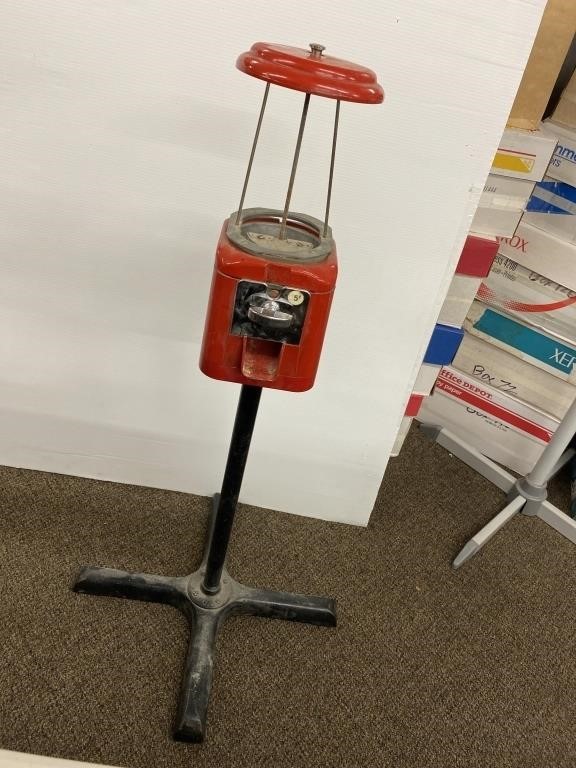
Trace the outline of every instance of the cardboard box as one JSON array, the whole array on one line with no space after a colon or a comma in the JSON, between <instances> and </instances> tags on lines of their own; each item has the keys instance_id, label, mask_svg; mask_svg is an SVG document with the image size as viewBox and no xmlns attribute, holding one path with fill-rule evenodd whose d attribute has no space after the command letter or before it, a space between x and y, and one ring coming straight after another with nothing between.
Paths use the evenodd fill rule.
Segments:
<instances>
[{"instance_id":1,"label":"cardboard box","mask_svg":"<svg viewBox=\"0 0 576 768\"><path fill-rule=\"evenodd\" d=\"M523 209L515 209L507 207L494 206L488 207L478 206L472 221L471 228L476 233L506 237L510 237L514 234L523 215Z\"/></svg>"},{"instance_id":2,"label":"cardboard box","mask_svg":"<svg viewBox=\"0 0 576 768\"><path fill-rule=\"evenodd\" d=\"M536 128L545 110L576 29L576 3L572 0L548 0L533 47L508 119L508 125L519 128L528 129Z\"/></svg>"},{"instance_id":3,"label":"cardboard box","mask_svg":"<svg viewBox=\"0 0 576 768\"><path fill-rule=\"evenodd\" d=\"M522 220L512 238L499 238L499 253L510 258L525 267L547 277L568 288L576 289L576 245L557 237Z\"/></svg>"},{"instance_id":4,"label":"cardboard box","mask_svg":"<svg viewBox=\"0 0 576 768\"><path fill-rule=\"evenodd\" d=\"M456 269L456 273L470 276L483 277L488 274L499 246L498 240L494 236L480 235L472 233L466 237L464 246L458 263Z\"/></svg>"},{"instance_id":5,"label":"cardboard box","mask_svg":"<svg viewBox=\"0 0 576 768\"><path fill-rule=\"evenodd\" d=\"M489 173L483 192L480 197L479 205L483 207L489 207L494 206L502 208L506 207L516 209L524 209L533 192L536 182L518 178L513 178Z\"/></svg>"},{"instance_id":6,"label":"cardboard box","mask_svg":"<svg viewBox=\"0 0 576 768\"><path fill-rule=\"evenodd\" d=\"M391 453L391 457L396 457L400 452L413 420L411 417L404 416L402 420Z\"/></svg>"},{"instance_id":7,"label":"cardboard box","mask_svg":"<svg viewBox=\"0 0 576 768\"><path fill-rule=\"evenodd\" d=\"M542 131L547 135L553 138L557 143L552 159L546 173L547 176L555 180L564 182L572 186L576 186L576 130L571 130L565 127L560 126L551 120L546 120L542 125Z\"/></svg>"},{"instance_id":8,"label":"cardboard box","mask_svg":"<svg viewBox=\"0 0 576 768\"><path fill-rule=\"evenodd\" d=\"M433 365L424 363L420 368L413 388L413 393L419 395L428 395L432 390L442 366L438 365Z\"/></svg>"},{"instance_id":9,"label":"cardboard box","mask_svg":"<svg viewBox=\"0 0 576 768\"><path fill-rule=\"evenodd\" d=\"M551 437L559 422L525 405L511 397L485 386L480 387L472 380L454 370L443 369L433 394L426 399L417 417L418 421L446 427L488 457L521 474L526 474L532 469Z\"/></svg>"},{"instance_id":10,"label":"cardboard box","mask_svg":"<svg viewBox=\"0 0 576 768\"><path fill-rule=\"evenodd\" d=\"M539 329L531 327L512 317L479 302L475 301L469 311L464 327L466 331L551 374L576 385L576 345L569 344Z\"/></svg>"},{"instance_id":11,"label":"cardboard box","mask_svg":"<svg viewBox=\"0 0 576 768\"><path fill-rule=\"evenodd\" d=\"M518 317L524 322L549 332L571 344L576 346L576 291L571 290L546 277L526 268L505 256L497 255L490 273L483 281L478 292L478 299L489 305L500 307L508 314Z\"/></svg>"},{"instance_id":12,"label":"cardboard box","mask_svg":"<svg viewBox=\"0 0 576 768\"><path fill-rule=\"evenodd\" d=\"M553 113L552 118L555 122L566 127L576 128L576 101L573 94L568 94L564 91L557 106Z\"/></svg>"},{"instance_id":13,"label":"cardboard box","mask_svg":"<svg viewBox=\"0 0 576 768\"><path fill-rule=\"evenodd\" d=\"M572 128L576 128L576 72L568 82L554 111L552 118L555 122Z\"/></svg>"},{"instance_id":14,"label":"cardboard box","mask_svg":"<svg viewBox=\"0 0 576 768\"><path fill-rule=\"evenodd\" d=\"M423 362L427 364L436 365L447 365L451 363L455 355L464 333L461 328L455 328L437 323L434 329L425 354Z\"/></svg>"},{"instance_id":15,"label":"cardboard box","mask_svg":"<svg viewBox=\"0 0 576 768\"><path fill-rule=\"evenodd\" d=\"M522 131L514 129L506 129L494 158L490 173L493 174L534 181L540 181L544 176L556 146L556 140L553 134L545 133L541 130L533 131Z\"/></svg>"},{"instance_id":16,"label":"cardboard box","mask_svg":"<svg viewBox=\"0 0 576 768\"><path fill-rule=\"evenodd\" d=\"M558 419L562 419L576 397L576 387L485 341L466 332L451 366L472 377L482 385L487 385L525 402Z\"/></svg>"},{"instance_id":17,"label":"cardboard box","mask_svg":"<svg viewBox=\"0 0 576 768\"><path fill-rule=\"evenodd\" d=\"M453 278L447 295L438 318L439 323L457 328L461 328L470 307L476 296L478 290L482 282L482 278L456 274Z\"/></svg>"}]
</instances>

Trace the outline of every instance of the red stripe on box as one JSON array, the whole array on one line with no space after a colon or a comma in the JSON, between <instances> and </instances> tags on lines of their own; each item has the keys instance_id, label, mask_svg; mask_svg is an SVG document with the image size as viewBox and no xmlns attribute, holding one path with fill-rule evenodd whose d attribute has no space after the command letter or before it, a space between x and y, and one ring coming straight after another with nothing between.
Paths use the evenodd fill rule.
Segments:
<instances>
[{"instance_id":1,"label":"red stripe on box","mask_svg":"<svg viewBox=\"0 0 576 768\"><path fill-rule=\"evenodd\" d=\"M467 236L455 273L471 276L480 277L484 277L488 275L494 259L498 251L499 244L495 238L486 238L471 234Z\"/></svg>"},{"instance_id":2,"label":"red stripe on box","mask_svg":"<svg viewBox=\"0 0 576 768\"><path fill-rule=\"evenodd\" d=\"M463 388L458 385L440 378L436 382L436 388L446 392L454 397L478 408L500 419L504 422L521 430L539 439L544 442L549 442L552 436L552 432L545 428L503 407L498 405L492 401Z\"/></svg>"},{"instance_id":3,"label":"red stripe on box","mask_svg":"<svg viewBox=\"0 0 576 768\"><path fill-rule=\"evenodd\" d=\"M409 400L405 410L405 416L411 417L415 417L418 413L424 399L425 395L412 394Z\"/></svg>"},{"instance_id":4,"label":"red stripe on box","mask_svg":"<svg viewBox=\"0 0 576 768\"><path fill-rule=\"evenodd\" d=\"M532 153L521 152L517 150L504 148L503 147L499 147L497 151L502 152L507 152L513 154L522 155L528 157L536 157L536 154Z\"/></svg>"},{"instance_id":5,"label":"red stripe on box","mask_svg":"<svg viewBox=\"0 0 576 768\"><path fill-rule=\"evenodd\" d=\"M477 298L481 299L485 302L495 304L514 311L529 313L538 313L554 311L564 308L576 303L576 296L550 303L536 304L524 303L516 300L501 298L490 288L486 284L482 283L478 291Z\"/></svg>"}]
</instances>

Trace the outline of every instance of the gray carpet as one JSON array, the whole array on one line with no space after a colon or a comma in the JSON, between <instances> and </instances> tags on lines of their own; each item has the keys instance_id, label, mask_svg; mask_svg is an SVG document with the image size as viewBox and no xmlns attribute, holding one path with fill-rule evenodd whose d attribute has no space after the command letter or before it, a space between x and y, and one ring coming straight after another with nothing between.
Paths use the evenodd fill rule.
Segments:
<instances>
[{"instance_id":1,"label":"gray carpet","mask_svg":"<svg viewBox=\"0 0 576 768\"><path fill-rule=\"evenodd\" d=\"M449 568L451 558L469 536L499 509L503 495L446 452L412 431L402 455L391 462L368 530L242 507L230 549L230 570L236 578L253 585L336 596L340 626L330 629L245 617L230 618L220 635L206 742L201 746L176 744L169 737L188 634L183 617L170 607L73 594L69 588L80 565L90 563L170 574L188 573L201 552L208 501L182 494L6 468L0 473L0 748L134 767L323 768L361 767L572 768L576 763L576 549L544 524L527 518L516 519L476 558L456 573ZM566 506L568 490L566 479L556 481L552 501Z\"/></svg>"}]
</instances>

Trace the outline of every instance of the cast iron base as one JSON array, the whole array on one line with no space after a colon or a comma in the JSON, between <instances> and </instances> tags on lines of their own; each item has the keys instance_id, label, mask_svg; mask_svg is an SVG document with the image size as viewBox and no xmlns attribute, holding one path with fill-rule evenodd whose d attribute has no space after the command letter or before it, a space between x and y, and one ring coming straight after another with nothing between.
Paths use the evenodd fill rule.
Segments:
<instances>
[{"instance_id":1,"label":"cast iron base","mask_svg":"<svg viewBox=\"0 0 576 768\"><path fill-rule=\"evenodd\" d=\"M229 615L245 614L329 626L336 626L335 599L257 589L238 584L224 569L219 590L212 595L204 591L202 585L207 554L210 548L213 526L211 525L207 540L203 561L198 570L186 577L167 577L142 573L133 573L107 568L89 566L82 568L74 586L75 592L170 604L181 610L188 619L191 633L173 738L183 741L198 742L203 740L212 676L214 647L220 623ZM213 505L212 524L218 503L217 494Z\"/></svg>"}]
</instances>

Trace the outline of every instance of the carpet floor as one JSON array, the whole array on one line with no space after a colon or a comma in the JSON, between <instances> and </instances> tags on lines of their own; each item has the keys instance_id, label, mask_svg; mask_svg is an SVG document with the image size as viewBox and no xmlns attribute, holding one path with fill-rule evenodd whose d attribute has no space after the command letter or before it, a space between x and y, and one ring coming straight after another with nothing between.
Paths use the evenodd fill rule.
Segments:
<instances>
[{"instance_id":1,"label":"carpet floor","mask_svg":"<svg viewBox=\"0 0 576 768\"><path fill-rule=\"evenodd\" d=\"M333 629L237 616L226 621L219 637L206 743L199 745L176 744L169 738L187 640L186 620L171 607L75 594L69 589L80 566L87 563L176 575L191 571L200 555L209 501L183 494L8 468L0 468L0 748L134 768L311 768L476 768L573 768L576 763L576 548L543 523L529 518L516 518L475 558L455 573L449 563L460 547L504 503L502 494L447 452L412 431L400 457L390 462L369 527L364 529L241 506L230 550L230 570L237 580L256 586L336 596L340 623ZM567 478L555 480L551 501L565 508L569 499Z\"/></svg>"}]
</instances>

